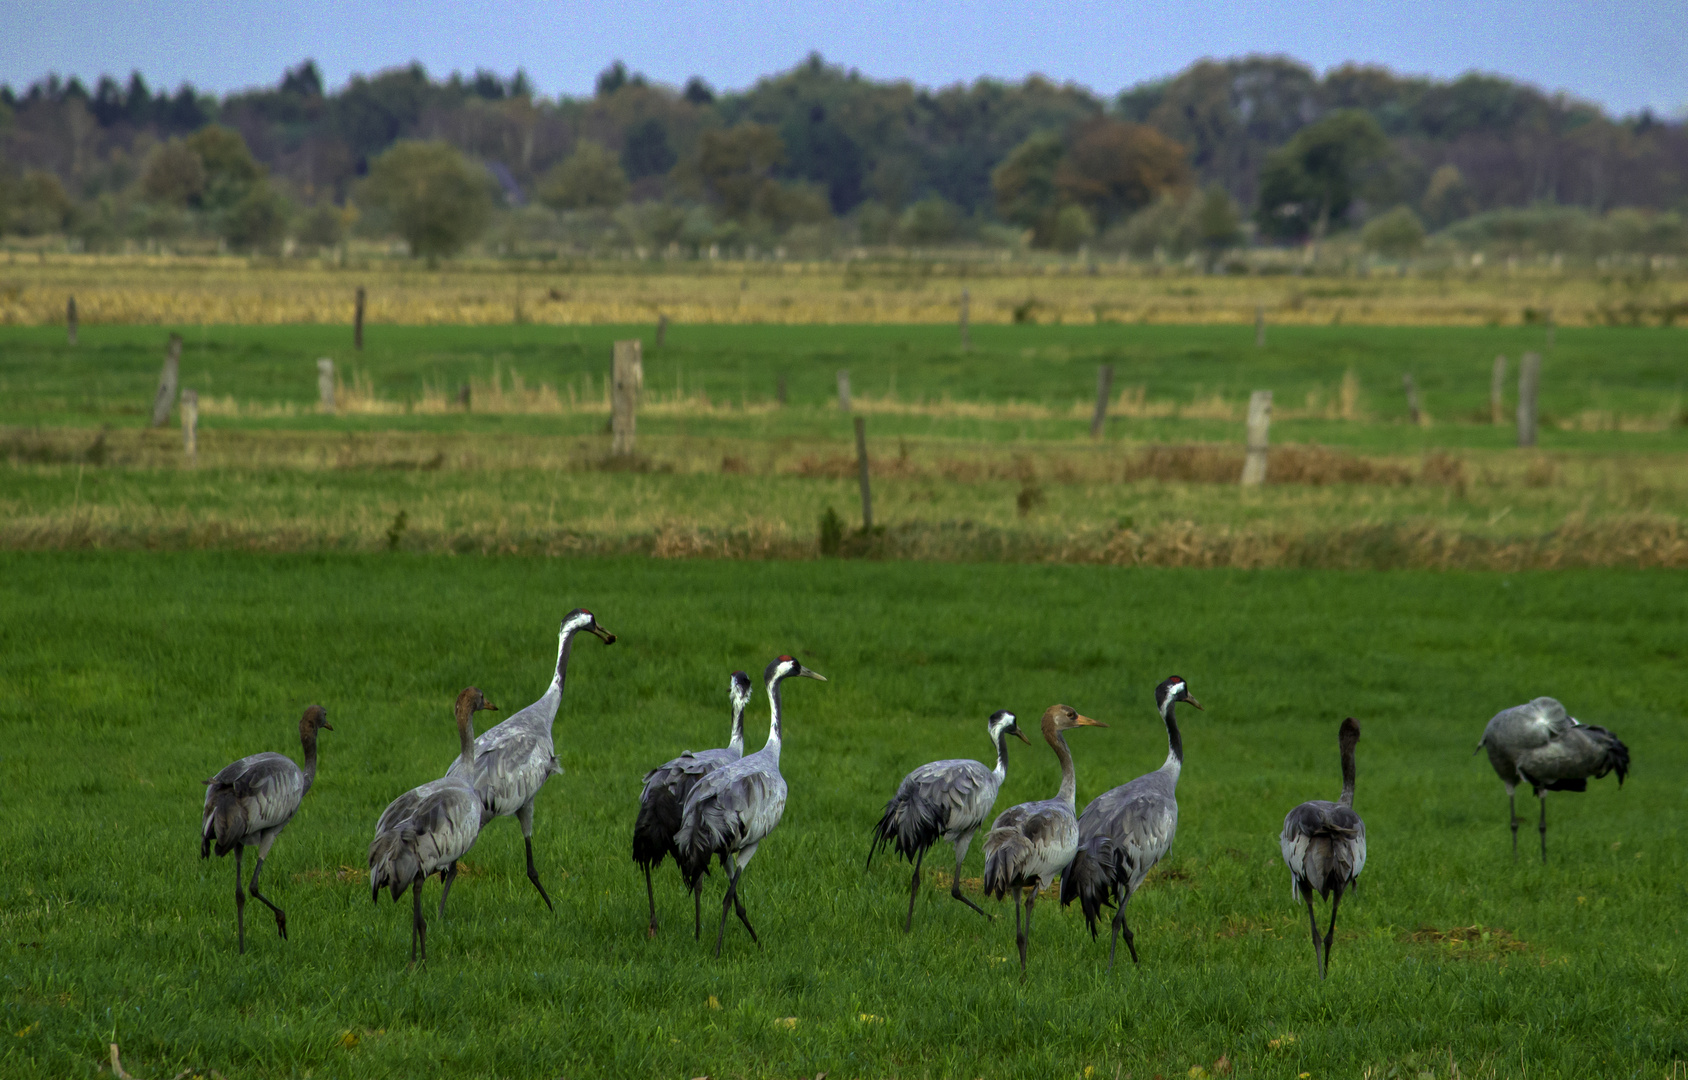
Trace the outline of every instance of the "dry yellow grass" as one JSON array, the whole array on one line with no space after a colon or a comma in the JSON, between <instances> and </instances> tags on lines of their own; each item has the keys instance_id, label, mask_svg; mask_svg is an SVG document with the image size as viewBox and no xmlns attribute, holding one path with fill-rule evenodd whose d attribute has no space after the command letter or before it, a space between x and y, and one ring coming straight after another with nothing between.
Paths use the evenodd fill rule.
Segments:
<instances>
[{"instance_id":1,"label":"dry yellow grass","mask_svg":"<svg viewBox=\"0 0 1688 1080\"><path fill-rule=\"evenodd\" d=\"M628 324L653 322L660 313L683 323L941 323L955 320L960 289L969 288L974 323L1004 323L1023 318L1042 323L1249 323L1260 306L1273 324L1511 325L1546 310L1566 325L1601 322L1620 309L1652 322L1657 312L1688 307L1688 275L1655 276L1641 282L1568 274L1550 268L1463 270L1412 276L1196 276L1139 265L954 261L913 263L583 263L576 266L463 260L435 270L402 261L366 260L345 268L312 260L263 260L234 257L12 255L0 264L0 325L43 325L62 321L66 295L76 294L81 320L88 324L261 324L350 322L354 288L367 287L369 321L408 324Z\"/></svg>"}]
</instances>

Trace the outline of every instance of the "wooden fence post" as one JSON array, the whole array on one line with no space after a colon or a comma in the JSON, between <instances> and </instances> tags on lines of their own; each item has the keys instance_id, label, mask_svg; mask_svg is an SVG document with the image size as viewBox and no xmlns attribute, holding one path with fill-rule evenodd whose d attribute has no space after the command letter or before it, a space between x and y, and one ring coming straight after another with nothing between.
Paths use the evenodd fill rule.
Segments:
<instances>
[{"instance_id":1,"label":"wooden fence post","mask_svg":"<svg viewBox=\"0 0 1688 1080\"><path fill-rule=\"evenodd\" d=\"M181 419L185 453L189 464L195 464L197 460L197 429L198 419L197 394L195 390L188 388L181 392Z\"/></svg>"},{"instance_id":2,"label":"wooden fence post","mask_svg":"<svg viewBox=\"0 0 1688 1080\"><path fill-rule=\"evenodd\" d=\"M782 407L787 404L787 385L785 373L781 372L777 374L776 391L776 396L778 404Z\"/></svg>"},{"instance_id":3,"label":"wooden fence post","mask_svg":"<svg viewBox=\"0 0 1688 1080\"><path fill-rule=\"evenodd\" d=\"M77 307L75 298L73 294L68 297L66 310L67 326L67 337L69 346L74 347L78 344L78 331L79 327Z\"/></svg>"},{"instance_id":4,"label":"wooden fence post","mask_svg":"<svg viewBox=\"0 0 1688 1080\"><path fill-rule=\"evenodd\" d=\"M869 532L872 528L872 512L870 482L869 461L865 438L865 417L855 416L854 426L858 459L860 487L862 506L863 532Z\"/></svg>"},{"instance_id":5,"label":"wooden fence post","mask_svg":"<svg viewBox=\"0 0 1688 1080\"><path fill-rule=\"evenodd\" d=\"M961 293L959 316L959 327L961 350L965 352L970 350L970 328L969 324L970 312L970 297L969 290L964 288Z\"/></svg>"},{"instance_id":6,"label":"wooden fence post","mask_svg":"<svg viewBox=\"0 0 1688 1080\"><path fill-rule=\"evenodd\" d=\"M1523 354L1520 367L1517 412L1517 437L1519 447L1534 447L1537 442L1537 398L1539 387L1541 356L1533 352Z\"/></svg>"},{"instance_id":7,"label":"wooden fence post","mask_svg":"<svg viewBox=\"0 0 1688 1080\"><path fill-rule=\"evenodd\" d=\"M637 402L642 386L642 342L638 339L614 342L612 372L612 454L616 456L632 456L635 452L635 418Z\"/></svg>"},{"instance_id":8,"label":"wooden fence post","mask_svg":"<svg viewBox=\"0 0 1688 1080\"><path fill-rule=\"evenodd\" d=\"M1090 433L1093 439L1101 438L1103 432L1110 400L1113 375L1113 364L1104 364L1099 367L1098 371L1096 403Z\"/></svg>"},{"instance_id":9,"label":"wooden fence post","mask_svg":"<svg viewBox=\"0 0 1688 1080\"><path fill-rule=\"evenodd\" d=\"M656 330L654 344L656 348L662 348L665 343L666 333L668 325L668 318L665 313L660 314Z\"/></svg>"},{"instance_id":10,"label":"wooden fence post","mask_svg":"<svg viewBox=\"0 0 1688 1080\"><path fill-rule=\"evenodd\" d=\"M837 373L837 386L839 407L842 412L848 413L852 409L849 373L847 369L839 369Z\"/></svg>"},{"instance_id":11,"label":"wooden fence post","mask_svg":"<svg viewBox=\"0 0 1688 1080\"><path fill-rule=\"evenodd\" d=\"M1255 312L1255 344L1257 348L1264 347L1266 340L1266 332L1265 311L1263 305L1257 305Z\"/></svg>"},{"instance_id":12,"label":"wooden fence post","mask_svg":"<svg viewBox=\"0 0 1688 1080\"><path fill-rule=\"evenodd\" d=\"M1247 449L1241 480L1242 486L1257 486L1263 484L1267 474L1268 438L1272 401L1272 390L1257 390L1251 395L1247 417Z\"/></svg>"},{"instance_id":13,"label":"wooden fence post","mask_svg":"<svg viewBox=\"0 0 1688 1080\"><path fill-rule=\"evenodd\" d=\"M319 399L322 410L330 415L335 414L335 395L334 364L331 358L324 357L317 360Z\"/></svg>"},{"instance_id":14,"label":"wooden fence post","mask_svg":"<svg viewBox=\"0 0 1688 1080\"><path fill-rule=\"evenodd\" d=\"M1422 418L1419 400L1415 382L1410 372L1403 375L1403 382L1409 413L1410 422L1415 426L1422 426Z\"/></svg>"},{"instance_id":15,"label":"wooden fence post","mask_svg":"<svg viewBox=\"0 0 1688 1080\"><path fill-rule=\"evenodd\" d=\"M364 287L360 286L356 289L355 300L354 333L354 348L358 351L363 351L363 332L366 296Z\"/></svg>"},{"instance_id":16,"label":"wooden fence post","mask_svg":"<svg viewBox=\"0 0 1688 1080\"><path fill-rule=\"evenodd\" d=\"M179 334L171 333L151 416L151 426L155 428L163 426L168 420L168 416L177 394L179 371L179 361L182 345L182 340Z\"/></svg>"},{"instance_id":17,"label":"wooden fence post","mask_svg":"<svg viewBox=\"0 0 1688 1080\"><path fill-rule=\"evenodd\" d=\"M1506 376L1507 362L1505 354L1499 354L1495 357L1492 368L1490 401L1491 411L1491 421L1494 426L1501 426L1505 424L1504 405L1504 385Z\"/></svg>"}]
</instances>

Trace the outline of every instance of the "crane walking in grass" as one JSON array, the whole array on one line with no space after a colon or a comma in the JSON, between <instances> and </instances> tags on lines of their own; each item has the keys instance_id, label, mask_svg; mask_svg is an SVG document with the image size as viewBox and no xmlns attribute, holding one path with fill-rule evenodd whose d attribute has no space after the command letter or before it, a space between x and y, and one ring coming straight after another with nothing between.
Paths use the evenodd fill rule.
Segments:
<instances>
[{"instance_id":1,"label":"crane walking in grass","mask_svg":"<svg viewBox=\"0 0 1688 1080\"><path fill-rule=\"evenodd\" d=\"M1019 804L998 815L984 841L985 863L983 884L985 893L1000 899L1011 889L1014 895L1017 945L1024 978L1033 907L1040 888L1049 883L1074 859L1080 831L1075 813L1076 778L1073 761L1062 732L1081 726L1108 727L1061 703L1047 708L1041 722L1043 734L1061 764L1061 781L1056 795L1050 799ZM1025 902L1024 928L1021 924L1021 889L1031 890Z\"/></svg>"},{"instance_id":2,"label":"crane walking in grass","mask_svg":"<svg viewBox=\"0 0 1688 1080\"><path fill-rule=\"evenodd\" d=\"M245 846L257 847L256 865L248 887L252 896L273 910L280 938L287 939L286 914L259 891L258 879L272 845L299 808L303 798L313 785L317 770L317 731L332 730L324 708L316 704L306 709L298 726L305 764L303 769L284 755L267 752L245 757L231 764L206 781L200 856L235 854L236 903L239 951L243 954L245 892L242 885L242 857Z\"/></svg>"},{"instance_id":3,"label":"crane walking in grass","mask_svg":"<svg viewBox=\"0 0 1688 1080\"><path fill-rule=\"evenodd\" d=\"M1016 715L1005 710L991 715L987 730L997 753L994 770L977 761L965 759L943 760L920 766L903 778L893 798L886 805L881 819L874 828L866 868L877 851L889 845L914 864L905 933L911 930L924 853L941 838L955 845L955 869L950 895L984 916L984 910L960 892L962 865L975 832L986 821L1008 770L1007 740L1010 735L1030 743L1016 725Z\"/></svg>"},{"instance_id":4,"label":"crane walking in grass","mask_svg":"<svg viewBox=\"0 0 1688 1080\"><path fill-rule=\"evenodd\" d=\"M442 778L415 788L394 800L382 814L368 852L372 900L377 902L382 888L389 889L395 903L408 887L413 893L411 960L416 961L419 944L421 960L426 961L426 926L421 907L421 890L428 875L438 871L449 885L448 866L454 874L457 862L474 844L483 821L483 805L465 770L454 770ZM468 687L459 694L454 709L460 742L460 762L473 766L475 758L473 712L496 709L476 687Z\"/></svg>"},{"instance_id":5,"label":"crane walking in grass","mask_svg":"<svg viewBox=\"0 0 1688 1080\"><path fill-rule=\"evenodd\" d=\"M1522 783L1530 783L1540 803L1541 858L1547 862L1545 797L1547 791L1586 792L1589 777L1598 779L1616 770L1620 789L1630 768L1629 748L1606 728L1583 724L1569 715L1561 703L1550 697L1538 697L1530 702L1501 711L1488 722L1476 752L1486 749L1493 768L1503 781L1509 800L1513 853L1516 860L1519 823L1515 802L1515 788Z\"/></svg>"},{"instance_id":6,"label":"crane walking in grass","mask_svg":"<svg viewBox=\"0 0 1688 1080\"><path fill-rule=\"evenodd\" d=\"M1132 932L1126 920L1126 904L1170 847L1177 829L1176 787L1183 763L1183 744L1174 709L1181 702L1202 710L1201 704L1189 695L1184 679L1174 675L1156 687L1156 703L1168 737L1168 756L1160 768L1100 795L1087 806L1079 820L1079 842L1072 864L1062 873L1061 902L1064 906L1078 899L1094 940L1101 908L1105 903L1114 906L1108 969L1112 968L1122 932L1134 964L1139 962Z\"/></svg>"},{"instance_id":7,"label":"crane walking in grass","mask_svg":"<svg viewBox=\"0 0 1688 1080\"><path fill-rule=\"evenodd\" d=\"M469 776L484 805L486 821L505 816L516 816L524 837L528 877L549 909L555 910L535 868L532 845L534 802L548 778L563 771L556 757L552 729L561 702L574 637L582 631L596 635L607 644L614 644L616 636L598 625L591 611L576 609L567 614L560 625L558 657L550 685L542 698L481 734L473 759L460 758L449 767L447 775ZM441 915L455 875L454 866L445 870L441 904Z\"/></svg>"},{"instance_id":8,"label":"crane walking in grass","mask_svg":"<svg viewBox=\"0 0 1688 1080\"><path fill-rule=\"evenodd\" d=\"M738 671L731 674L729 685L732 721L729 744L724 748L685 753L647 773L644 778L639 810L633 830L633 859L644 869L650 912L648 936L655 938L658 927L651 874L667 855L673 855L678 867L680 859L675 842L687 797L700 779L712 771L743 758L743 714L752 694L752 684L746 672ZM691 889L694 896L694 938L701 937L701 888Z\"/></svg>"},{"instance_id":9,"label":"crane walking in grass","mask_svg":"<svg viewBox=\"0 0 1688 1080\"><path fill-rule=\"evenodd\" d=\"M1365 824L1353 809L1356 771L1355 749L1361 733L1358 722L1350 716L1339 726L1339 747L1343 785L1338 801L1312 800L1299 805L1287 814L1280 838L1281 852L1292 876L1292 895L1306 903L1320 979L1327 978L1338 908L1345 889L1356 882L1366 862ZM1312 901L1313 892L1332 901L1329 927L1321 943Z\"/></svg>"},{"instance_id":10,"label":"crane walking in grass","mask_svg":"<svg viewBox=\"0 0 1688 1080\"><path fill-rule=\"evenodd\" d=\"M760 844L780 822L786 800L788 786L779 769L782 734L781 681L793 675L825 682L825 678L784 654L769 664L764 675L772 713L768 740L760 751L707 773L692 789L682 809L682 823L675 840L680 867L688 888L697 891L711 859L718 857L728 877L715 955L720 956L729 909L734 910L756 944L761 946L736 890L741 873L748 867Z\"/></svg>"}]
</instances>

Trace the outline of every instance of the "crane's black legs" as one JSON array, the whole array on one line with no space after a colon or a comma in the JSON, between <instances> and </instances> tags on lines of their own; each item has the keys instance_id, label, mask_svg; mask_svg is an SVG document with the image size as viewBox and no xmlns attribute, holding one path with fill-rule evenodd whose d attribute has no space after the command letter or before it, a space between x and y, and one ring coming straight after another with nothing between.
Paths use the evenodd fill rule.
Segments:
<instances>
[{"instance_id":1,"label":"crane's black legs","mask_svg":"<svg viewBox=\"0 0 1688 1080\"><path fill-rule=\"evenodd\" d=\"M761 948L759 939L749 921L742 902L738 896L736 888L740 872L736 864L729 869L730 876L727 890L723 900L723 908L715 956L719 958L724 938L724 931L729 910L734 911L746 928L754 942Z\"/></svg>"},{"instance_id":2,"label":"crane's black legs","mask_svg":"<svg viewBox=\"0 0 1688 1080\"><path fill-rule=\"evenodd\" d=\"M1513 853L1515 861L1518 854L1518 841L1519 819L1516 812L1515 793L1509 793L1510 824L1512 835Z\"/></svg>"},{"instance_id":3,"label":"crane's black legs","mask_svg":"<svg viewBox=\"0 0 1688 1080\"><path fill-rule=\"evenodd\" d=\"M279 935L283 940L287 940L287 933L285 911L270 901L259 892L258 885L258 879L263 867L265 859L261 854L256 861L255 869L248 886L251 896L259 900L271 909L275 916Z\"/></svg>"},{"instance_id":4,"label":"crane's black legs","mask_svg":"<svg viewBox=\"0 0 1688 1080\"><path fill-rule=\"evenodd\" d=\"M419 941L421 961L426 962L426 925L422 912L421 891L427 875L419 875L412 883L413 907L413 931L411 953L412 962L417 961L417 947Z\"/></svg>"},{"instance_id":5,"label":"crane's black legs","mask_svg":"<svg viewBox=\"0 0 1688 1080\"><path fill-rule=\"evenodd\" d=\"M458 864L454 859L449 868L440 872L442 883L442 895L438 911L439 917L443 919L445 911L447 898L458 871Z\"/></svg>"},{"instance_id":6,"label":"crane's black legs","mask_svg":"<svg viewBox=\"0 0 1688 1080\"><path fill-rule=\"evenodd\" d=\"M962 874L962 868L971 833L967 838L955 848L957 854L955 872L950 893L953 899L958 900L966 904L976 912L994 921L994 916L988 913L984 909L962 894L960 885Z\"/></svg>"},{"instance_id":7,"label":"crane's black legs","mask_svg":"<svg viewBox=\"0 0 1688 1080\"><path fill-rule=\"evenodd\" d=\"M242 859L243 855L243 845L237 843L234 847L236 857L235 870L235 896L237 908L237 920L239 952L244 954L244 909L246 900L243 885Z\"/></svg>"},{"instance_id":8,"label":"crane's black legs","mask_svg":"<svg viewBox=\"0 0 1688 1080\"><path fill-rule=\"evenodd\" d=\"M1025 934L1019 941L1022 965L1022 979L1025 975L1026 955L1032 924L1033 909L1037 898L1041 882L1035 880L1029 889L1025 904Z\"/></svg>"},{"instance_id":9,"label":"crane's black legs","mask_svg":"<svg viewBox=\"0 0 1688 1080\"><path fill-rule=\"evenodd\" d=\"M546 904L548 909L554 911L554 907L545 889L539 879L534 862L532 845L533 817L533 808L531 802L518 810L516 815L523 832L526 851L527 876L539 893Z\"/></svg>"},{"instance_id":10,"label":"crane's black legs","mask_svg":"<svg viewBox=\"0 0 1688 1080\"><path fill-rule=\"evenodd\" d=\"M1304 884L1300 890L1305 901L1310 923L1313 944L1315 951L1316 967L1321 981L1325 976L1325 961L1322 949L1322 941L1317 928L1317 923L1312 902L1312 889Z\"/></svg>"},{"instance_id":11,"label":"crane's black legs","mask_svg":"<svg viewBox=\"0 0 1688 1080\"><path fill-rule=\"evenodd\" d=\"M694 940L701 940L701 879L699 883L692 891L694 896Z\"/></svg>"},{"instance_id":12,"label":"crane's black legs","mask_svg":"<svg viewBox=\"0 0 1688 1080\"><path fill-rule=\"evenodd\" d=\"M1134 936L1128 925L1125 915L1127 905L1129 901L1129 894L1121 896L1116 886L1116 912L1112 922L1112 936L1108 969L1111 973L1119 938L1122 932L1134 964L1141 963L1134 945Z\"/></svg>"},{"instance_id":13,"label":"crane's black legs","mask_svg":"<svg viewBox=\"0 0 1688 1080\"><path fill-rule=\"evenodd\" d=\"M1332 906L1329 928L1324 939L1324 965L1321 978L1328 977L1328 972L1337 914L1343 890L1340 881L1335 887L1333 895Z\"/></svg>"},{"instance_id":14,"label":"crane's black legs","mask_svg":"<svg viewBox=\"0 0 1688 1080\"><path fill-rule=\"evenodd\" d=\"M905 925L905 933L912 931L912 920L914 912L915 902L920 883L921 866L924 855L924 847L918 851L912 878L908 913Z\"/></svg>"},{"instance_id":15,"label":"crane's black legs","mask_svg":"<svg viewBox=\"0 0 1688 1080\"><path fill-rule=\"evenodd\" d=\"M1545 788L1537 795L1540 803L1540 821L1539 828L1541 840L1541 855L1544 865L1547 860L1546 838L1547 828L1545 805Z\"/></svg>"},{"instance_id":16,"label":"crane's black legs","mask_svg":"<svg viewBox=\"0 0 1688 1080\"><path fill-rule=\"evenodd\" d=\"M654 889L652 883L650 864L646 863L644 869L647 885L647 894L649 903L650 917L648 928L648 938L654 938L658 933L658 923L654 901Z\"/></svg>"},{"instance_id":17,"label":"crane's black legs","mask_svg":"<svg viewBox=\"0 0 1688 1080\"><path fill-rule=\"evenodd\" d=\"M1014 887L1013 892L1016 917L1016 942L1019 954L1023 979L1026 971L1027 941L1026 931L1022 928L1021 915L1022 896L1020 887Z\"/></svg>"}]
</instances>

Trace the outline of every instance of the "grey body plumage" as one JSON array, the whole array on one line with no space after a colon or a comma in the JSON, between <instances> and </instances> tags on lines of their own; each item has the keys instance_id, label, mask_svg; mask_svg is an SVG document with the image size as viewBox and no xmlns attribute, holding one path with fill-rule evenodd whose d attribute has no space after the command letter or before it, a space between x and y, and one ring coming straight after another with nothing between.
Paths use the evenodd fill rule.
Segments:
<instances>
[{"instance_id":1,"label":"grey body plumage","mask_svg":"<svg viewBox=\"0 0 1688 1080\"><path fill-rule=\"evenodd\" d=\"M558 658L550 685L543 697L484 732L477 740L473 765L455 759L446 774L470 777L484 807L484 820L490 822L497 817L514 816L522 828L527 862L527 875L549 909L553 906L536 872L532 844L534 802L549 777L563 772L555 753L552 729L562 699L573 640L582 631L596 635L607 644L613 644L616 636L599 626L590 611L575 608L560 623ZM448 872L441 903L441 914L454 877Z\"/></svg>"},{"instance_id":2,"label":"grey body plumage","mask_svg":"<svg viewBox=\"0 0 1688 1080\"><path fill-rule=\"evenodd\" d=\"M1300 804L1287 814L1280 837L1281 854L1291 873L1292 895L1306 904L1320 978L1327 977L1338 907L1344 891L1356 882L1366 862L1366 836L1364 823L1352 807L1355 785L1355 749L1361 733L1356 719L1346 718L1339 727L1339 749L1344 785L1338 801L1313 800ZM1330 924L1321 944L1312 902L1313 893L1332 900Z\"/></svg>"},{"instance_id":3,"label":"grey body plumage","mask_svg":"<svg viewBox=\"0 0 1688 1080\"><path fill-rule=\"evenodd\" d=\"M272 845L299 808L306 793L312 788L317 770L317 731L333 729L322 706L313 705L304 711L299 728L305 767L278 753L261 753L236 760L206 781L201 834L201 856L235 854L236 899L239 952L244 953L244 911L246 891L270 908L275 915L279 937L287 939L286 912L259 892L258 879ZM242 886L242 855L246 846L258 848L256 864L249 886Z\"/></svg>"},{"instance_id":4,"label":"grey body plumage","mask_svg":"<svg viewBox=\"0 0 1688 1080\"><path fill-rule=\"evenodd\" d=\"M752 685L746 672L738 671L731 674L729 685L732 721L729 743L725 748L686 752L645 774L632 839L632 857L642 868L646 877L650 916L648 936L655 937L658 927L651 873L668 856L672 854L678 867L680 855L674 839L681 825L685 802L697 782L712 771L743 758L743 715L752 694ZM701 934L701 880L691 891L694 897L695 937Z\"/></svg>"},{"instance_id":5,"label":"grey body plumage","mask_svg":"<svg viewBox=\"0 0 1688 1080\"><path fill-rule=\"evenodd\" d=\"M1518 819L1515 803L1515 789L1521 784L1530 784L1540 803L1541 856L1546 861L1546 831L1545 800L1547 791L1586 791L1588 778L1600 779L1615 770L1620 788L1630 768L1629 749L1606 728L1582 724L1569 714L1560 702L1550 697L1538 697L1530 702L1501 711L1489 720L1477 750L1487 750L1491 764L1505 785L1509 803L1514 858L1517 854Z\"/></svg>"},{"instance_id":6,"label":"grey body plumage","mask_svg":"<svg viewBox=\"0 0 1688 1080\"><path fill-rule=\"evenodd\" d=\"M762 842L779 823L787 799L787 785L778 767L782 740L781 682L792 675L827 681L788 655L769 663L764 676L771 708L769 739L760 751L719 767L697 780L683 805L681 826L675 837L676 857L688 889L697 890L711 860L718 857L728 876L715 955L720 956L728 910L733 909L759 947L760 943L736 891L739 878Z\"/></svg>"},{"instance_id":7,"label":"grey body plumage","mask_svg":"<svg viewBox=\"0 0 1688 1080\"><path fill-rule=\"evenodd\" d=\"M1007 771L1007 738L1012 735L1030 743L1016 725L1014 714L1003 709L990 716L986 730L998 754L995 769L969 759L943 760L922 765L905 776L874 828L867 863L869 869L875 852L889 846L914 864L905 932L910 932L924 853L942 838L955 846L955 871L950 895L983 915L983 909L962 894L960 887L962 865L975 832L987 820Z\"/></svg>"},{"instance_id":8,"label":"grey body plumage","mask_svg":"<svg viewBox=\"0 0 1688 1080\"><path fill-rule=\"evenodd\" d=\"M1170 847L1176 834L1178 812L1176 789L1183 762L1183 746L1174 711L1179 702L1203 708L1188 692L1185 680L1174 675L1156 687L1156 705L1168 735L1168 755L1161 768L1105 792L1090 803L1079 818L1079 838L1073 861L1062 874L1061 902L1064 907L1077 898L1094 939L1102 906L1114 906L1108 969L1112 969L1122 931L1134 964L1139 962L1134 936L1125 917L1129 900Z\"/></svg>"}]
</instances>

